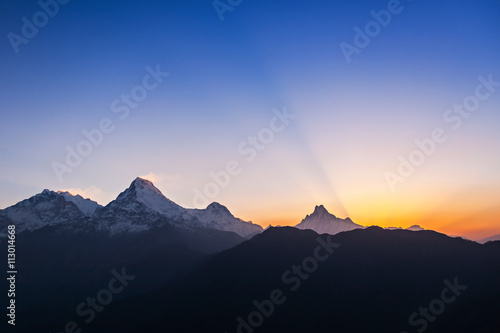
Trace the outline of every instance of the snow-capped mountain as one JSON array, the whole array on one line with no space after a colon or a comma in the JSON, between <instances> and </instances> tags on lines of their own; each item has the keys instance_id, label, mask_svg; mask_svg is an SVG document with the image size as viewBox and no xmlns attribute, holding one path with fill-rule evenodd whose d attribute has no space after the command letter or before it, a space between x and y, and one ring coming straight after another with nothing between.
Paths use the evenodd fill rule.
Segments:
<instances>
[{"instance_id":1,"label":"snow-capped mountain","mask_svg":"<svg viewBox=\"0 0 500 333\"><path fill-rule=\"evenodd\" d=\"M122 209L135 212L138 205L145 207L151 211L158 213L170 218L174 217L178 217L185 212L185 209L165 197L158 188L156 188L152 182L148 180L140 178L136 178L131 184L130 187L118 195L117 199L109 204L108 206L113 207L118 206Z\"/></svg>"},{"instance_id":2,"label":"snow-capped mountain","mask_svg":"<svg viewBox=\"0 0 500 333\"><path fill-rule=\"evenodd\" d=\"M328 212L323 205L319 205L321 206L316 206L314 211L311 215L307 215L295 228L302 229L311 229L319 234L323 234L325 233L334 235L341 232L346 231L357 229L364 228L364 227L355 223L349 218L344 219L338 218L334 215Z\"/></svg>"},{"instance_id":3,"label":"snow-capped mountain","mask_svg":"<svg viewBox=\"0 0 500 333\"><path fill-rule=\"evenodd\" d=\"M212 203L205 209L186 209L166 198L154 184L146 179L136 178L127 189L123 192L113 201L94 215L92 220L97 220L101 229L107 230L112 233L149 230L153 227L168 223L185 229L202 228L209 228L226 231L232 231L243 237L247 237L262 231L261 227L234 217L226 207L217 203Z\"/></svg>"},{"instance_id":4,"label":"snow-capped mountain","mask_svg":"<svg viewBox=\"0 0 500 333\"><path fill-rule=\"evenodd\" d=\"M98 203L87 198L87 199L77 194L78 195L73 195L70 193L66 191L58 191L57 194L62 195L65 199L66 201L73 202L85 215L90 216L99 208L103 207L102 206L98 204Z\"/></svg>"},{"instance_id":5,"label":"snow-capped mountain","mask_svg":"<svg viewBox=\"0 0 500 333\"><path fill-rule=\"evenodd\" d=\"M126 190L119 194L117 198L103 208L99 210L92 216L92 220L96 222L100 230L106 231L112 234L127 232L132 232L145 231L169 222L172 223L180 218L185 211L185 209L166 198L150 181L140 178L136 178ZM184 227L190 227L194 223L184 223Z\"/></svg>"},{"instance_id":6,"label":"snow-capped mountain","mask_svg":"<svg viewBox=\"0 0 500 333\"><path fill-rule=\"evenodd\" d=\"M8 224L15 224L17 233L27 230L32 231L47 226L79 224L83 224L101 206L97 203L88 199L84 199L80 196L74 196L67 192L56 192L45 189L40 193L3 210L0 210L0 234L4 234Z\"/></svg>"},{"instance_id":7,"label":"snow-capped mountain","mask_svg":"<svg viewBox=\"0 0 500 333\"><path fill-rule=\"evenodd\" d=\"M13 206L0 211L0 235L4 234L8 224L16 224L18 233L25 230L32 231L47 226L54 226L63 224L67 227L78 224L78 230L97 230L111 234L145 231L168 224L184 229L205 228L234 232L244 238L262 232L262 227L242 220L233 216L227 208L217 203L212 203L205 209L186 209L166 198L154 184L146 179L136 178L126 190L119 194L117 198L104 207L89 199L84 199L79 194L75 196L67 192L55 192L46 190Z\"/></svg>"},{"instance_id":8,"label":"snow-capped mountain","mask_svg":"<svg viewBox=\"0 0 500 333\"><path fill-rule=\"evenodd\" d=\"M414 231L424 231L425 229L418 225L413 225L410 227L405 229L405 230Z\"/></svg>"},{"instance_id":9,"label":"snow-capped mountain","mask_svg":"<svg viewBox=\"0 0 500 333\"><path fill-rule=\"evenodd\" d=\"M192 209L188 210L188 214L196 217L204 226L215 229L235 232L241 236L246 237L250 237L263 231L262 227L251 222L247 222L233 216L233 214L224 206L216 202L214 202L205 209Z\"/></svg>"}]
</instances>

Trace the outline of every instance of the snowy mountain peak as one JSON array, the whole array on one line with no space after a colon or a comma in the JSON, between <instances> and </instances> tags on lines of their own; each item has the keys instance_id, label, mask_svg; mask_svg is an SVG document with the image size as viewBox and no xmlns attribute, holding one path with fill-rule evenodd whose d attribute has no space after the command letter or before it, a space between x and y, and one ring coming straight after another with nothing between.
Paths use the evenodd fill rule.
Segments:
<instances>
[{"instance_id":1,"label":"snowy mountain peak","mask_svg":"<svg viewBox=\"0 0 500 333\"><path fill-rule=\"evenodd\" d=\"M161 193L154 185L151 181L148 180L143 178L137 177L131 184L131 186L134 186L142 189L146 189L148 188L152 189Z\"/></svg>"},{"instance_id":2,"label":"snowy mountain peak","mask_svg":"<svg viewBox=\"0 0 500 333\"><path fill-rule=\"evenodd\" d=\"M118 195L117 199L109 204L112 206L118 206L123 209L137 211L136 204L142 204L152 211L169 216L167 217L177 216L186 210L164 196L160 190L154 186L154 185L151 181L137 177L127 189Z\"/></svg>"},{"instance_id":3,"label":"snowy mountain peak","mask_svg":"<svg viewBox=\"0 0 500 333\"><path fill-rule=\"evenodd\" d=\"M250 237L263 231L262 227L258 225L254 224L250 221L244 221L236 217L230 212L228 208L216 202L213 202L204 209L192 209L188 210L188 214L197 218L204 226L220 230L231 231L236 233L243 237Z\"/></svg>"},{"instance_id":4,"label":"snowy mountain peak","mask_svg":"<svg viewBox=\"0 0 500 333\"><path fill-rule=\"evenodd\" d=\"M160 190L154 186L154 185L151 181L141 178L137 177L131 184L127 190L123 192L118 196L117 200L120 199L120 195L123 198L129 195L135 195L142 196L140 195L151 196L155 196L155 195L159 196L164 197Z\"/></svg>"},{"instance_id":5,"label":"snowy mountain peak","mask_svg":"<svg viewBox=\"0 0 500 333\"><path fill-rule=\"evenodd\" d=\"M209 228L233 232L243 237L249 237L263 231L261 226L237 218L224 206L216 202L212 203L205 209L186 209L165 197L161 192L151 181L141 178L136 178L117 198L104 207L89 199L63 191L56 192L46 189L30 198L22 201L15 205L0 211L0 236L6 235L7 224L16 224L19 231L28 230L32 231L48 226L62 226L79 230L98 230L107 232L111 234L146 231L152 228L168 224L181 228L188 229Z\"/></svg>"},{"instance_id":6,"label":"snowy mountain peak","mask_svg":"<svg viewBox=\"0 0 500 333\"><path fill-rule=\"evenodd\" d=\"M418 225L412 225L412 226L406 229L406 230L415 231L421 231L425 230L425 229Z\"/></svg>"},{"instance_id":7,"label":"snowy mountain peak","mask_svg":"<svg viewBox=\"0 0 500 333\"><path fill-rule=\"evenodd\" d=\"M223 213L232 217L234 217L230 211L229 212L228 208L223 205L222 205L217 202L213 202L206 207L206 211L222 214L220 213Z\"/></svg>"},{"instance_id":8,"label":"snowy mountain peak","mask_svg":"<svg viewBox=\"0 0 500 333\"><path fill-rule=\"evenodd\" d=\"M323 205L318 205L320 206L316 206L314 211L312 215L311 216L319 215L323 215L327 214L332 216L335 217L335 215L329 213Z\"/></svg>"},{"instance_id":9,"label":"snowy mountain peak","mask_svg":"<svg viewBox=\"0 0 500 333\"><path fill-rule=\"evenodd\" d=\"M98 204L98 203L87 198L83 198L82 196L78 195L74 195L66 191L59 191L56 193L64 197L67 202L73 202L85 215L90 216L95 212L97 208L102 207L102 206ZM43 190L45 191L43 192L47 191L49 190Z\"/></svg>"},{"instance_id":10,"label":"snowy mountain peak","mask_svg":"<svg viewBox=\"0 0 500 333\"><path fill-rule=\"evenodd\" d=\"M53 198L57 196L59 194L55 192L47 189L44 189L43 191L37 194L36 194L32 197L30 197L34 200L46 200L49 198Z\"/></svg>"},{"instance_id":11,"label":"snowy mountain peak","mask_svg":"<svg viewBox=\"0 0 500 333\"><path fill-rule=\"evenodd\" d=\"M326 233L331 234L336 234L340 232L354 230L352 229L364 228L364 227L355 223L349 218L344 219L338 218L334 215L329 213L323 205L318 205L320 206L316 206L314 211L312 214L308 215L297 225L295 227L302 230L306 229L310 229L315 231L320 234Z\"/></svg>"},{"instance_id":12,"label":"snowy mountain peak","mask_svg":"<svg viewBox=\"0 0 500 333\"><path fill-rule=\"evenodd\" d=\"M12 206L0 211L0 234L3 234L8 224L15 224L17 232L36 230L46 226L67 225L72 225L76 226L80 225L82 221L88 219L91 213L100 206L96 202L80 197L73 196L67 192L59 193L45 189L41 192Z\"/></svg>"}]
</instances>

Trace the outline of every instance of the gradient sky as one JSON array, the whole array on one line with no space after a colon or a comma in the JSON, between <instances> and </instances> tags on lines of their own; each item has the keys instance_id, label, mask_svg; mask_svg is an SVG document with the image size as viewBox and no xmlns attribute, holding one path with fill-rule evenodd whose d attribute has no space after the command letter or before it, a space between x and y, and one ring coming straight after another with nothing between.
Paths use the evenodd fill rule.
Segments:
<instances>
[{"instance_id":1,"label":"gradient sky","mask_svg":"<svg viewBox=\"0 0 500 333\"><path fill-rule=\"evenodd\" d=\"M231 176L229 184L209 199L226 205L235 216L263 225L295 225L319 203L339 217L350 217L359 224L408 227L413 224L443 232L478 239L500 232L500 86L456 129L442 119L446 111L475 93L480 76L500 82L500 3L496 1L400 1L402 10L347 63L339 45L343 42L354 45L355 27L363 29L373 18L369 12L387 9L388 1L251 1L244 1L220 18L210 1L72 1L64 5L27 43L18 45L17 54L8 38L9 32L22 36L23 16L31 22L41 8L37 1L0 2L2 41L0 45L0 209L47 189L69 190L107 205L139 175L152 180L167 197L185 207L202 206L193 201L196 189L202 191L211 180L210 173L224 170L230 160L238 161L240 174ZM407 179L392 191L384 175L388 172L397 173L400 155L406 158L417 148L414 141L429 138L434 128L442 128L447 138ZM104 118L109 118L115 127L71 173L65 173L60 181L53 169L53 162L65 163L67 146L74 148L85 138L81 131L95 129ZM170 73L122 120L110 105L142 83L148 67ZM285 109L296 117L252 158L237 151L249 136L265 135L276 111Z\"/></svg>"}]
</instances>

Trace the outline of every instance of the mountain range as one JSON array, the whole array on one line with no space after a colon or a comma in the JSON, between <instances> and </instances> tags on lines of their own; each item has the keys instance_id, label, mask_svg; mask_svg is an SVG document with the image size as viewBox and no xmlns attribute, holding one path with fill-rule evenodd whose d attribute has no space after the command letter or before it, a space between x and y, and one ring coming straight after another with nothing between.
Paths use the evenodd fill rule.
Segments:
<instances>
[{"instance_id":1,"label":"mountain range","mask_svg":"<svg viewBox=\"0 0 500 333\"><path fill-rule=\"evenodd\" d=\"M262 232L263 228L256 224L236 218L226 207L216 202L211 203L204 209L192 209L184 208L167 198L148 179L136 178L126 190L119 194L117 198L104 207L89 199L85 199L78 195L73 195L68 192L45 190L38 194L0 211L0 237L6 235L8 224L16 224L17 232L32 231L51 226L55 226L69 230L82 232L97 231L110 235L121 233L147 231L166 223L183 229L204 228L233 232L244 238L248 238ZM326 233L333 235L342 232L360 229L365 227L355 223L350 218L342 219L328 212L323 205L319 205L295 227L302 230L309 229L321 234ZM426 230L415 224L405 230L419 231ZM498 240L498 235L482 241ZM399 228L390 227L386 229L394 230Z\"/></svg>"},{"instance_id":2,"label":"mountain range","mask_svg":"<svg viewBox=\"0 0 500 333\"><path fill-rule=\"evenodd\" d=\"M95 230L111 235L119 233L147 231L160 226L167 221L167 223L184 229L207 228L233 232L243 237L249 237L264 230L260 226L234 217L226 207L216 202L212 203L205 209L187 209L180 206L165 197L150 181L137 177L126 190L119 194L117 198L104 207L89 199L84 199L79 195L75 196L67 192L54 192L47 189L32 197L0 211L0 234L6 235L7 224L15 224L18 233L25 231L32 231L49 226L55 226L71 230L88 231Z\"/></svg>"},{"instance_id":3,"label":"mountain range","mask_svg":"<svg viewBox=\"0 0 500 333\"><path fill-rule=\"evenodd\" d=\"M16 224L16 253L18 274L16 280L17 332L67 332L70 324L75 332L134 332L305 332L498 332L500 303L500 242L493 240L484 244L452 237L416 226L407 229L395 228L365 227L330 213L320 204L295 227L271 227L264 230L259 226L234 217L226 207L215 202L202 209L186 209L169 200L148 180L137 178L106 207L70 193L45 190L0 212L0 229L5 235L8 224ZM132 279L109 303L102 298L117 272L126 272ZM77 310L90 299L99 300L106 304L89 319ZM455 301L436 308L444 289L452 283L458 284ZM427 319L420 311L431 306L437 314ZM6 238L0 237L1 256L7 257ZM0 288L9 290L5 278Z\"/></svg>"}]
</instances>

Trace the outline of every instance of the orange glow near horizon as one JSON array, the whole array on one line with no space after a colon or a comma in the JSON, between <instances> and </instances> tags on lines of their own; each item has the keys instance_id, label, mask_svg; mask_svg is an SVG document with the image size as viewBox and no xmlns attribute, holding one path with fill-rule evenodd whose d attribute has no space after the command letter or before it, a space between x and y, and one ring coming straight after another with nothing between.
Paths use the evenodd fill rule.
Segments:
<instances>
[{"instance_id":1,"label":"orange glow near horizon","mask_svg":"<svg viewBox=\"0 0 500 333\"><path fill-rule=\"evenodd\" d=\"M342 199L342 205L336 200L322 201L315 198L308 200L286 203L276 206L269 202L261 205L259 209L253 210L248 206L242 211L236 211L236 217L240 212L242 220L250 220L264 227L271 226L295 226L307 215L312 213L316 205L323 204L330 213L340 218L350 217L354 222L363 226L398 227L406 228L416 225L452 236L462 236L472 240L480 240L500 233L500 207L496 201L500 196L500 192L492 186L468 191L466 195L460 195L460 191L451 193L443 192L439 194L435 193L432 199L423 194L419 196L413 194L413 200L408 201L405 195L392 194L376 196L372 193L366 193L351 198L347 196ZM423 191L419 193L431 193L431 191ZM345 208L347 213L340 212Z\"/></svg>"},{"instance_id":2,"label":"orange glow near horizon","mask_svg":"<svg viewBox=\"0 0 500 333\"><path fill-rule=\"evenodd\" d=\"M496 234L500 234L500 229L497 217L495 217L500 215L500 210L493 214L488 212L483 215L477 215L476 220L483 221L479 224L475 222L473 225L467 226L465 219L450 216L449 218L433 219L428 219L423 221L413 218L398 217L394 216L391 220L380 219L376 217L368 219L358 218L355 216L349 216L355 223L365 226L396 227L407 228L415 224L419 225L425 229L429 229L452 236L462 236L472 240L480 240ZM270 226L296 226L307 214L311 214L314 208L313 206L308 213L300 218L291 214L287 214L287 216L283 216L255 218L252 222L260 225L264 228ZM346 218L348 216L337 216L342 218ZM330 209L330 213L336 215Z\"/></svg>"}]
</instances>

